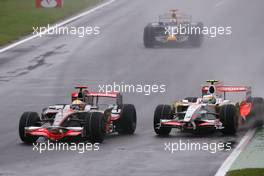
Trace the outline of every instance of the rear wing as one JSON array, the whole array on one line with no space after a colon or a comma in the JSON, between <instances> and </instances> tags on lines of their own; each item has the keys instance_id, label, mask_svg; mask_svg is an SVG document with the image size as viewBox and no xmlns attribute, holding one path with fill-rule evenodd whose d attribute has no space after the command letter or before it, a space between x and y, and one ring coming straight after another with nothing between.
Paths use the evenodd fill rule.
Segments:
<instances>
[{"instance_id":1,"label":"rear wing","mask_svg":"<svg viewBox=\"0 0 264 176\"><path fill-rule=\"evenodd\" d=\"M96 100L96 104L98 103L98 99L101 97L105 97L114 98L116 99L116 104L118 105L122 105L123 101L123 99L121 93L117 92L92 92L88 90L88 87L84 86L76 86L75 88L79 90L79 92L72 92L71 97L72 97L72 101L76 99L80 99L80 100L84 101L89 104L93 104L93 100L95 99Z\"/></svg>"},{"instance_id":2,"label":"rear wing","mask_svg":"<svg viewBox=\"0 0 264 176\"><path fill-rule=\"evenodd\" d=\"M96 105L98 102L98 98L101 97L115 98L116 100L116 104L118 105L122 105L123 103L123 98L121 93L117 92L86 92L86 96L89 97L95 97L96 99Z\"/></svg>"},{"instance_id":3,"label":"rear wing","mask_svg":"<svg viewBox=\"0 0 264 176\"><path fill-rule=\"evenodd\" d=\"M173 18L171 13L165 13L167 14L159 15L159 22L171 22L171 20L175 19L179 22L190 22L192 21L192 17L191 15L187 15L182 13L178 13L176 14L176 18Z\"/></svg>"},{"instance_id":4,"label":"rear wing","mask_svg":"<svg viewBox=\"0 0 264 176\"><path fill-rule=\"evenodd\" d=\"M251 96L251 87L247 86L223 86L221 85L217 86L218 85L214 86L216 91L216 95L217 94L223 93L224 95L224 100L226 97L226 93L236 93L245 92L246 94L246 99L250 98ZM203 86L202 88L202 92L203 96L204 94L208 94L208 92L211 86Z\"/></svg>"},{"instance_id":5,"label":"rear wing","mask_svg":"<svg viewBox=\"0 0 264 176\"><path fill-rule=\"evenodd\" d=\"M116 93L114 92L108 93L94 92L87 92L86 95L88 96L103 97L117 98L118 96L119 94L120 96L120 93Z\"/></svg>"}]
</instances>

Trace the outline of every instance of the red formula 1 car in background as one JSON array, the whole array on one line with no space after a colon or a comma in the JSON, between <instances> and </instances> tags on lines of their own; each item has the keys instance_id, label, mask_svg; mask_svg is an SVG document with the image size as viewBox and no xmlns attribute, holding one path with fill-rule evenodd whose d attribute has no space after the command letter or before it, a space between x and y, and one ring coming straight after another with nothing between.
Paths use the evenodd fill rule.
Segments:
<instances>
[{"instance_id":1,"label":"red formula 1 car in background","mask_svg":"<svg viewBox=\"0 0 264 176\"><path fill-rule=\"evenodd\" d=\"M122 99L122 95L119 93L109 93L91 92L87 90L87 87L81 86L76 87L80 92L72 92L72 104L57 104L44 108L40 116L35 112L24 112L20 119L19 126L19 134L22 141L26 143L33 143L37 141L39 137L44 137L50 140L54 140L55 141L72 138L79 138L94 142L102 142L106 134L108 134L116 132L124 134L133 134L136 128L137 119L135 106L131 104L123 104Z\"/></svg>"},{"instance_id":2,"label":"red formula 1 car in background","mask_svg":"<svg viewBox=\"0 0 264 176\"><path fill-rule=\"evenodd\" d=\"M171 105L166 105L162 104L157 106L154 115L154 129L157 135L168 135L171 131L172 128L177 128L185 132L210 132L219 130L225 134L235 134L239 125L243 124L250 121L254 121L255 124L259 125L263 125L264 103L263 98L257 97L251 97L251 87L243 86L223 86L218 80L208 80L209 85L203 86L202 89L202 98L194 97L189 97L175 102ZM226 93L231 93L246 92L246 97L241 101L235 102L226 99Z\"/></svg>"}]
</instances>

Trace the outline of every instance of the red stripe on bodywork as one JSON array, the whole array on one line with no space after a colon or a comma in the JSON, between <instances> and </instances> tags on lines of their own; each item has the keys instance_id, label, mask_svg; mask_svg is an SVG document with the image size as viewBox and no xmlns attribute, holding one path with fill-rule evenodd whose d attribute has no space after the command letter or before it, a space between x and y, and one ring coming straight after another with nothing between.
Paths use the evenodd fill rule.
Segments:
<instances>
[{"instance_id":1,"label":"red stripe on bodywork","mask_svg":"<svg viewBox=\"0 0 264 176\"><path fill-rule=\"evenodd\" d=\"M183 124L179 122L172 121L170 122L163 122L160 124L167 125L178 126L182 126Z\"/></svg>"},{"instance_id":2,"label":"red stripe on bodywork","mask_svg":"<svg viewBox=\"0 0 264 176\"><path fill-rule=\"evenodd\" d=\"M37 129L26 133L34 136L40 136L47 137L49 139L55 140L59 140L67 136L76 136L81 135L81 131L77 131L69 130L67 132L63 133L57 133L59 134L51 133L48 129L44 128L39 128L41 129Z\"/></svg>"},{"instance_id":3,"label":"red stripe on bodywork","mask_svg":"<svg viewBox=\"0 0 264 176\"><path fill-rule=\"evenodd\" d=\"M206 122L202 123L197 125L198 126L213 126L212 123Z\"/></svg>"}]
</instances>

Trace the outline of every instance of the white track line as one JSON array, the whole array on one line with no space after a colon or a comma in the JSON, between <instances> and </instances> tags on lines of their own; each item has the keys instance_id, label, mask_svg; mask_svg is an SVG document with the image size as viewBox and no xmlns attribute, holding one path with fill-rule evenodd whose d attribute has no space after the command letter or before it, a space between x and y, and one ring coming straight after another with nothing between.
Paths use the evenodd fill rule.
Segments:
<instances>
[{"instance_id":1,"label":"white track line","mask_svg":"<svg viewBox=\"0 0 264 176\"><path fill-rule=\"evenodd\" d=\"M231 166L236 159L239 155L245 148L254 135L255 135L256 129L251 129L253 130L249 130L243 137L240 142L237 146L233 151L226 159L216 173L215 176L225 176L226 174L229 170Z\"/></svg>"},{"instance_id":2,"label":"white track line","mask_svg":"<svg viewBox=\"0 0 264 176\"><path fill-rule=\"evenodd\" d=\"M49 31L53 30L54 28L63 26L69 23L82 17L92 13L111 4L117 0L110 0L93 8L78 15L63 21L61 23L53 25L53 26L46 30L41 33L30 36L24 39L14 43L8 46L1 49L0 48L0 53L4 52L19 45L36 38L37 37L46 33Z\"/></svg>"}]
</instances>

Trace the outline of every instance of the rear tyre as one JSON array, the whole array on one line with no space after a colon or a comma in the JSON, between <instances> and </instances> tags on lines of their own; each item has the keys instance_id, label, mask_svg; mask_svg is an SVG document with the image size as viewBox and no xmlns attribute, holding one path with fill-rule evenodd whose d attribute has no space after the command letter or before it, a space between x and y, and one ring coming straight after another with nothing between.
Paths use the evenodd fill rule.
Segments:
<instances>
[{"instance_id":1,"label":"rear tyre","mask_svg":"<svg viewBox=\"0 0 264 176\"><path fill-rule=\"evenodd\" d=\"M198 97L187 97L183 100L188 100L188 102L192 102L193 103L197 102Z\"/></svg>"},{"instance_id":2,"label":"rear tyre","mask_svg":"<svg viewBox=\"0 0 264 176\"><path fill-rule=\"evenodd\" d=\"M155 37L153 27L150 25L149 25L145 27L144 30L144 37L143 35L144 46L147 48L153 48L155 44Z\"/></svg>"},{"instance_id":3,"label":"rear tyre","mask_svg":"<svg viewBox=\"0 0 264 176\"><path fill-rule=\"evenodd\" d=\"M246 119L249 121L253 121L254 122L254 126L257 127L262 126L264 123L264 99L261 97L250 97L252 98L248 98L247 101L248 102L252 104L252 108L250 113L247 117Z\"/></svg>"},{"instance_id":4,"label":"rear tyre","mask_svg":"<svg viewBox=\"0 0 264 176\"><path fill-rule=\"evenodd\" d=\"M220 120L222 123L224 127L224 129L222 131L224 134L231 135L235 134L237 132L238 124L238 114L237 110L235 106L230 104L231 105L224 105L220 107Z\"/></svg>"},{"instance_id":5,"label":"rear tyre","mask_svg":"<svg viewBox=\"0 0 264 176\"><path fill-rule=\"evenodd\" d=\"M119 120L118 125L118 132L121 134L130 134L130 135L134 133L136 128L137 120L136 110L134 105L130 104L124 104L121 110L120 122Z\"/></svg>"},{"instance_id":6,"label":"rear tyre","mask_svg":"<svg viewBox=\"0 0 264 176\"><path fill-rule=\"evenodd\" d=\"M172 119L172 115L171 114L172 110L170 105L158 105L155 110L154 115L154 120L153 127L154 125L154 130L156 133L157 134L161 136L169 135L170 131L171 133L171 128L169 127L160 127L160 120L163 119Z\"/></svg>"},{"instance_id":7,"label":"rear tyre","mask_svg":"<svg viewBox=\"0 0 264 176\"><path fill-rule=\"evenodd\" d=\"M204 37L202 32L204 24L203 26L203 23L199 22L195 27L196 29L200 28L198 29L200 30L193 30L191 35L190 36L189 41L191 46L196 47L200 47L202 45ZM200 33L197 33L198 32Z\"/></svg>"},{"instance_id":8,"label":"rear tyre","mask_svg":"<svg viewBox=\"0 0 264 176\"><path fill-rule=\"evenodd\" d=\"M40 119L39 115L35 112L24 112L21 117L20 119L19 126L19 135L21 140L25 143L31 144L37 141L39 137L37 136L33 136L25 133L25 127L36 126L40 126Z\"/></svg>"},{"instance_id":9,"label":"rear tyre","mask_svg":"<svg viewBox=\"0 0 264 176\"><path fill-rule=\"evenodd\" d=\"M106 124L104 116L105 115L99 112L93 112L91 113L85 113L85 123L84 127L85 131L85 135L88 140L93 143L102 143L104 139L106 133L105 128L106 128Z\"/></svg>"}]
</instances>

